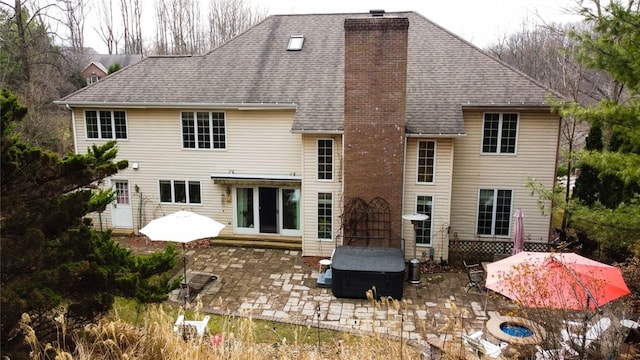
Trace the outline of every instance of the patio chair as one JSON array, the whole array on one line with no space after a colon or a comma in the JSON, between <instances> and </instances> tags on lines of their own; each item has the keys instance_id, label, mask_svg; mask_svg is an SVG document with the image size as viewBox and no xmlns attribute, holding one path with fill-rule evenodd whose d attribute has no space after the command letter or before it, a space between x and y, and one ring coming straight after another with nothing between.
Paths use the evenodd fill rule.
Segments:
<instances>
[{"instance_id":1,"label":"patio chair","mask_svg":"<svg viewBox=\"0 0 640 360\"><path fill-rule=\"evenodd\" d=\"M479 292L484 292L485 274L481 264L467 264L467 262L463 260L463 263L469 280L465 287L466 293L472 288L476 288Z\"/></svg>"},{"instance_id":2,"label":"patio chair","mask_svg":"<svg viewBox=\"0 0 640 360\"><path fill-rule=\"evenodd\" d=\"M488 356L492 358L498 358L502 352L508 345L507 343L503 342L497 345L486 340L481 338L483 334L483 331L478 331L470 335L462 334L463 342L468 345L471 351L474 352L479 359L484 355Z\"/></svg>"},{"instance_id":3,"label":"patio chair","mask_svg":"<svg viewBox=\"0 0 640 360\"><path fill-rule=\"evenodd\" d=\"M607 317L602 317L588 328L584 335L584 347L588 348L592 342L601 338L603 333L611 327L611 319ZM574 354L576 353L571 345L583 346L583 336L581 335L570 332L568 328L566 328L561 330L561 334L564 348L569 352ZM564 321L569 326L581 326L584 324L580 322Z\"/></svg>"},{"instance_id":4,"label":"patio chair","mask_svg":"<svg viewBox=\"0 0 640 360\"><path fill-rule=\"evenodd\" d=\"M185 320L184 315L179 315L175 323L174 324L173 329L178 335L182 335L185 340L195 338L201 339L207 331L207 325L210 319L209 315L205 316L202 320Z\"/></svg>"}]
</instances>

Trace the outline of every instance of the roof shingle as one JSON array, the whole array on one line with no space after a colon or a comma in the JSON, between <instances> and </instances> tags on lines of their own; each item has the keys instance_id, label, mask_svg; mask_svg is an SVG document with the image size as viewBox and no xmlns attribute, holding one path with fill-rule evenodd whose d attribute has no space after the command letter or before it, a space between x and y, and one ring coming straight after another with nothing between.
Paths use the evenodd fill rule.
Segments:
<instances>
[{"instance_id":1,"label":"roof shingle","mask_svg":"<svg viewBox=\"0 0 640 360\"><path fill-rule=\"evenodd\" d=\"M371 16L368 14L315 14L311 15L282 15L272 16L204 56L150 57L62 99L59 103L74 105L91 104L118 105L124 107L128 104L155 106L176 104L181 106L230 103L235 104L295 104L297 108L292 131L304 132L330 132L343 130L344 86L344 19ZM545 101L550 91L532 79L490 56L469 43L414 12L384 14L388 16L407 17L409 21L406 127L407 133L452 135L464 133L462 105L546 106ZM305 35L303 51L286 51L290 35Z\"/></svg>"}]
</instances>

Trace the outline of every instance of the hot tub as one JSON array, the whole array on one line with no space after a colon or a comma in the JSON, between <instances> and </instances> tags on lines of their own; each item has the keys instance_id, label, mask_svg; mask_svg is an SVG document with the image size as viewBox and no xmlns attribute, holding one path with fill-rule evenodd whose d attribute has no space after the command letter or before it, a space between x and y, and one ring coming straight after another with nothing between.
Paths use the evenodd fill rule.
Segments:
<instances>
[{"instance_id":1,"label":"hot tub","mask_svg":"<svg viewBox=\"0 0 640 360\"><path fill-rule=\"evenodd\" d=\"M384 247L339 246L335 250L332 259L332 293L339 298L367 298L367 291L375 287L374 296L378 299L382 297L391 297L395 299L401 299L403 295L405 265L403 252L400 248Z\"/></svg>"}]
</instances>

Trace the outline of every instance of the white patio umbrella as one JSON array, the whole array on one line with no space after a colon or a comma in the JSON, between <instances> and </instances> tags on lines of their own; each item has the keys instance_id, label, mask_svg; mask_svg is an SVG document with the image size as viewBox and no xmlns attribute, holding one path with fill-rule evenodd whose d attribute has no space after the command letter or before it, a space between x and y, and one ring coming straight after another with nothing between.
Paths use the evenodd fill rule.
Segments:
<instances>
[{"instance_id":1,"label":"white patio umbrella","mask_svg":"<svg viewBox=\"0 0 640 360\"><path fill-rule=\"evenodd\" d=\"M184 282L186 285L186 243L197 240L206 238L217 237L225 225L218 222L211 218L188 211L182 210L153 220L138 231L146 236L153 241L167 241L181 243L183 244L183 256Z\"/></svg>"}]
</instances>

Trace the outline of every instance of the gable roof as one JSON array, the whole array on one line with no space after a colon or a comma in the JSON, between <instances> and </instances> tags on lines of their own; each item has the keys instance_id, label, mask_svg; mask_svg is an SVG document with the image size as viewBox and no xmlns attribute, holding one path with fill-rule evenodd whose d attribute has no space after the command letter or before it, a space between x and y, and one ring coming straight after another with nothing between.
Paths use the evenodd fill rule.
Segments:
<instances>
[{"instance_id":1,"label":"gable roof","mask_svg":"<svg viewBox=\"0 0 640 360\"><path fill-rule=\"evenodd\" d=\"M121 68L123 68L140 61L142 59L142 55L136 54L89 54L85 55L91 63L98 63L106 69L110 67L115 64L119 64Z\"/></svg>"},{"instance_id":2,"label":"gable roof","mask_svg":"<svg viewBox=\"0 0 640 360\"><path fill-rule=\"evenodd\" d=\"M83 73L92 66L94 66L98 68L101 71L106 74L108 74L108 70L105 66L98 62L92 61L83 68L81 72Z\"/></svg>"},{"instance_id":3,"label":"gable roof","mask_svg":"<svg viewBox=\"0 0 640 360\"><path fill-rule=\"evenodd\" d=\"M370 16L369 14L312 14L308 15L278 15L269 17L235 38L205 55L149 57L56 102L61 104L93 106L205 107L222 106L254 106L296 108L296 115L292 130L296 132L339 132L343 131L344 107L344 19ZM406 130L408 134L454 135L464 133L462 113L463 106L548 107L544 102L551 91L520 72L490 56L471 44L414 12L386 13L385 16L405 17L409 19L409 32L407 80ZM291 35L304 35L305 41L302 51L287 51L287 44Z\"/></svg>"}]
</instances>

